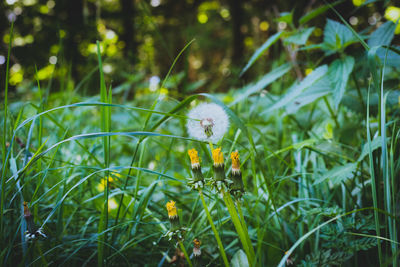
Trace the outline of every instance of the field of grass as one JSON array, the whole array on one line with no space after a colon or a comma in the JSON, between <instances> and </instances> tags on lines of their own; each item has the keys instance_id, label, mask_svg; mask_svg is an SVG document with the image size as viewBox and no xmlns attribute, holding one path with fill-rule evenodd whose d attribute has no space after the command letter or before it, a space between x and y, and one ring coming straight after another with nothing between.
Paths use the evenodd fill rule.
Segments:
<instances>
[{"instance_id":1,"label":"field of grass","mask_svg":"<svg viewBox=\"0 0 400 267\"><path fill-rule=\"evenodd\" d=\"M320 60L307 62L307 72L303 67L287 61L285 56L273 63L271 69L241 88L233 88L225 93L206 93L173 96L174 65L195 41L188 43L177 55L169 71L153 93L145 86L136 90L134 99L127 98L126 90L132 86L130 76L124 85L113 88L103 72L102 63L107 58L98 57L98 68L87 76L100 78L98 94L84 97L80 91L87 80L79 81L74 87L67 77L60 89L53 89L51 83L34 82L27 94L9 93L7 80L1 113L1 125L0 266L169 266L171 262L183 266L399 266L400 159L399 128L400 101L399 46L391 46L397 24L389 21L376 28L357 33L338 15L337 21L327 20L322 43L311 45L305 43L314 29L309 21L325 10L317 10L300 20L298 28L273 34L250 58L240 74L245 75L271 46L281 43L297 52ZM202 111L188 113L202 103L215 103ZM221 127L229 118L229 127Z\"/></svg>"}]
</instances>

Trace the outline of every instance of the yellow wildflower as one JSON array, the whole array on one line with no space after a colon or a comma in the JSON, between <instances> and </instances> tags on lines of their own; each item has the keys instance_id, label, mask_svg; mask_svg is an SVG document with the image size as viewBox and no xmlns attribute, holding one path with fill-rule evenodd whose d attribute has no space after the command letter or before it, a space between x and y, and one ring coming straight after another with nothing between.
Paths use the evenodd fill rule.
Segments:
<instances>
[{"instance_id":1,"label":"yellow wildflower","mask_svg":"<svg viewBox=\"0 0 400 267\"><path fill-rule=\"evenodd\" d=\"M188 150L189 157L190 155L192 169L195 168L201 167L200 166L200 165L198 153L195 148L192 149Z\"/></svg>"},{"instance_id":2,"label":"yellow wildflower","mask_svg":"<svg viewBox=\"0 0 400 267\"><path fill-rule=\"evenodd\" d=\"M213 159L214 163L214 165L219 166L223 165L224 163L223 155L221 151L221 148L215 148L217 149L213 149L212 154Z\"/></svg>"},{"instance_id":3,"label":"yellow wildflower","mask_svg":"<svg viewBox=\"0 0 400 267\"><path fill-rule=\"evenodd\" d=\"M353 0L352 3L353 1L353 5L357 6L361 6L366 0Z\"/></svg>"},{"instance_id":4,"label":"yellow wildflower","mask_svg":"<svg viewBox=\"0 0 400 267\"><path fill-rule=\"evenodd\" d=\"M232 171L233 173L237 173L240 172L240 166L239 153L236 151L231 153L232 165Z\"/></svg>"},{"instance_id":5,"label":"yellow wildflower","mask_svg":"<svg viewBox=\"0 0 400 267\"><path fill-rule=\"evenodd\" d=\"M168 213L169 218L172 219L176 218L178 216L177 214L177 210L175 204L175 202L171 200L171 201L166 204L166 206Z\"/></svg>"},{"instance_id":6,"label":"yellow wildflower","mask_svg":"<svg viewBox=\"0 0 400 267\"><path fill-rule=\"evenodd\" d=\"M388 20L394 22L396 24L400 17L400 8L398 7L393 6L389 6L385 11L384 17ZM397 25L395 31L396 34L399 34L400 32L400 23L398 24Z\"/></svg>"}]
</instances>

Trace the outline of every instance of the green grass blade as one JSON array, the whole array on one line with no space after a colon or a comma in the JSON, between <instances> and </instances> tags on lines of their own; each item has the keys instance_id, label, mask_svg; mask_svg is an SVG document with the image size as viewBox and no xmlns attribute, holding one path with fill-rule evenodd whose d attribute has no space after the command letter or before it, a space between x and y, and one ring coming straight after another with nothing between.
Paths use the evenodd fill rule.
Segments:
<instances>
[{"instance_id":1,"label":"green grass blade","mask_svg":"<svg viewBox=\"0 0 400 267\"><path fill-rule=\"evenodd\" d=\"M2 160L2 168L1 185L0 192L1 190L0 201L0 234L3 235L4 225L3 217L5 197L5 177L7 173L8 165L8 154L11 150L12 146L9 146L7 155L6 157L7 146L6 148L7 138L7 127L8 105L8 95L9 73L9 66L11 50L13 37L13 32L14 22L12 21L11 23L10 36L8 48L6 67L5 83L4 96L4 118L3 125ZM4 246L0 245L0 249Z\"/></svg>"},{"instance_id":2,"label":"green grass blade","mask_svg":"<svg viewBox=\"0 0 400 267\"><path fill-rule=\"evenodd\" d=\"M106 186L106 190L104 190L104 207L101 216L98 228L98 233L105 232L105 235L99 235L98 244L98 266L100 267L107 263L103 260L107 257L107 252L105 250L104 244L107 243L107 233L105 231L108 226L108 203L109 187L108 172L106 172L104 177ZM101 56L100 44L97 40L97 50L98 60L100 79L100 98L103 103L108 103L107 92L105 84ZM100 116L101 129L104 133L109 131L109 115L108 117L109 108L101 105L101 118ZM102 136L103 141L104 165L107 170L109 166L109 140L108 136Z\"/></svg>"},{"instance_id":3,"label":"green grass blade","mask_svg":"<svg viewBox=\"0 0 400 267\"><path fill-rule=\"evenodd\" d=\"M242 70L239 75L240 78L254 63L269 47L279 40L279 39L283 33L283 31L280 31L271 36L264 44L255 51L246 65Z\"/></svg>"},{"instance_id":4,"label":"green grass blade","mask_svg":"<svg viewBox=\"0 0 400 267\"><path fill-rule=\"evenodd\" d=\"M373 158L372 151L372 146L369 120L370 120L369 114L370 106L370 87L368 88L367 105L366 126L367 134L367 138L369 150L368 149L369 155L369 164L371 179L371 186L373 202L374 211L375 227L376 233L379 237L381 235L380 230L381 226L380 228L379 216L377 211L378 207L377 191L376 184L375 171ZM381 244L378 241L378 254L380 265L381 266L383 266L383 260Z\"/></svg>"}]
</instances>

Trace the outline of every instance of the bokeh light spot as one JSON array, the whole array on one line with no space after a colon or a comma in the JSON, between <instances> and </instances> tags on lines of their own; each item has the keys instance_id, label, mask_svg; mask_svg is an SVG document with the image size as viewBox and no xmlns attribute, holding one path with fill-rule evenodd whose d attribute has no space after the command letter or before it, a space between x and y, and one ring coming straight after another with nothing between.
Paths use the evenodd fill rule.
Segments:
<instances>
[{"instance_id":1,"label":"bokeh light spot","mask_svg":"<svg viewBox=\"0 0 400 267\"><path fill-rule=\"evenodd\" d=\"M269 23L266 21L262 21L259 25L260 30L263 31L267 31L269 28Z\"/></svg>"},{"instance_id":2,"label":"bokeh light spot","mask_svg":"<svg viewBox=\"0 0 400 267\"><path fill-rule=\"evenodd\" d=\"M208 21L208 17L207 14L202 12L203 13L199 13L197 18L198 18L199 23L204 24Z\"/></svg>"}]
</instances>

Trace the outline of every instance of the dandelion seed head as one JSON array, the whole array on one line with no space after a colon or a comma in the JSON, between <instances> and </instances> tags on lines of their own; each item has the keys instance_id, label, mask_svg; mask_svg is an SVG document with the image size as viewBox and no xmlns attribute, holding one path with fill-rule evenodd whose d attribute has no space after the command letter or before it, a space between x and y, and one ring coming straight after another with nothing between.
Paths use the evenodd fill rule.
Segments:
<instances>
[{"instance_id":1,"label":"dandelion seed head","mask_svg":"<svg viewBox=\"0 0 400 267\"><path fill-rule=\"evenodd\" d=\"M202 103L191 110L188 114L189 119L187 123L187 127L189 135L193 137L202 141L207 141L216 142L220 140L225 134L229 127L229 117L221 106L213 103Z\"/></svg>"}]
</instances>

